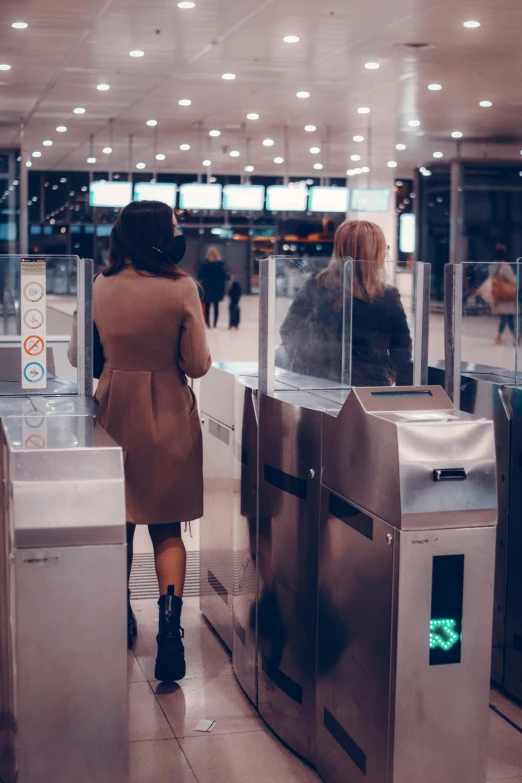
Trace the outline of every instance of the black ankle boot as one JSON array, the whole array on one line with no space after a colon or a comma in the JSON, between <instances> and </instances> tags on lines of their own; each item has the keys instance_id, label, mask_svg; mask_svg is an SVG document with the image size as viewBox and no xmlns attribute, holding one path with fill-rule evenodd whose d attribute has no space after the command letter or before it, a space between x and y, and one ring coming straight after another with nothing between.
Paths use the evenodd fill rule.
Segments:
<instances>
[{"instance_id":1,"label":"black ankle boot","mask_svg":"<svg viewBox=\"0 0 522 783\"><path fill-rule=\"evenodd\" d=\"M160 597L159 604L159 632L157 637L158 651L155 669L155 678L160 681L169 682L180 680L184 678L186 673L186 668L183 643L184 631L180 626L180 621L183 601L174 594L174 587L169 585L167 594Z\"/></svg>"},{"instance_id":2,"label":"black ankle boot","mask_svg":"<svg viewBox=\"0 0 522 783\"><path fill-rule=\"evenodd\" d=\"M134 640L137 635L137 622L131 606L130 599L130 591L128 591L128 618L127 622L128 642L128 649L132 649L134 644Z\"/></svg>"}]
</instances>

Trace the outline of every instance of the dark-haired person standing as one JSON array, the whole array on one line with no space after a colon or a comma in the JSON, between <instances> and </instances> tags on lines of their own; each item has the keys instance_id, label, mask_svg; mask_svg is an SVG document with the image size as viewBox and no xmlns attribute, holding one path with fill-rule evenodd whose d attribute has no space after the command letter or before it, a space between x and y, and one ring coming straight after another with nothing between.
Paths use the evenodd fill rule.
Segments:
<instances>
[{"instance_id":1,"label":"dark-haired person standing","mask_svg":"<svg viewBox=\"0 0 522 783\"><path fill-rule=\"evenodd\" d=\"M179 680L185 676L185 661L180 622L187 555L181 535L181 522L201 518L203 510L202 437L196 399L186 379L205 376L211 365L198 289L194 280L176 267L185 254L185 239L178 231L172 209L159 201L132 202L120 212L111 235L109 266L94 282L94 320L100 336L105 362L96 394L99 404L98 421L123 449L125 466L128 542L128 569L130 574L135 526L147 524L153 545L160 596L158 646L155 675L161 681ZM136 633L136 622L129 603L129 647Z\"/></svg>"}]
</instances>

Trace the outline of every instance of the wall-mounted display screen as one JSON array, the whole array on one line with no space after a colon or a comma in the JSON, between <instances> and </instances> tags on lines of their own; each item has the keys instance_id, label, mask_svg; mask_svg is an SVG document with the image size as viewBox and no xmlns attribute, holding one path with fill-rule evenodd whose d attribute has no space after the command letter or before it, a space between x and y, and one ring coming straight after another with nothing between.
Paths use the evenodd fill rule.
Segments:
<instances>
[{"instance_id":1,"label":"wall-mounted display screen","mask_svg":"<svg viewBox=\"0 0 522 783\"><path fill-rule=\"evenodd\" d=\"M362 212L386 212L390 210L391 193L391 189L353 189L351 192L351 210Z\"/></svg>"},{"instance_id":2,"label":"wall-mounted display screen","mask_svg":"<svg viewBox=\"0 0 522 783\"><path fill-rule=\"evenodd\" d=\"M170 183L159 183L141 182L134 185L134 200L137 201L149 200L162 202L168 205L169 207L174 208L176 204L176 198L177 188L176 184Z\"/></svg>"},{"instance_id":3,"label":"wall-mounted display screen","mask_svg":"<svg viewBox=\"0 0 522 783\"><path fill-rule=\"evenodd\" d=\"M312 187L310 191L308 210L314 212L324 212L347 213L349 206L349 189L345 187Z\"/></svg>"},{"instance_id":4,"label":"wall-mounted display screen","mask_svg":"<svg viewBox=\"0 0 522 783\"><path fill-rule=\"evenodd\" d=\"M191 183L181 185L180 190L180 203L179 205L181 209L210 210L221 210L222 186L219 184L211 184Z\"/></svg>"},{"instance_id":5,"label":"wall-mounted display screen","mask_svg":"<svg viewBox=\"0 0 522 783\"><path fill-rule=\"evenodd\" d=\"M400 225L399 248L401 253L410 254L415 253L416 239L416 216L412 213L403 213L400 217Z\"/></svg>"},{"instance_id":6,"label":"wall-mounted display screen","mask_svg":"<svg viewBox=\"0 0 522 783\"><path fill-rule=\"evenodd\" d=\"M308 192L306 188L299 186L276 186L267 187L266 204L267 210L272 211L304 212L307 208Z\"/></svg>"},{"instance_id":7,"label":"wall-mounted display screen","mask_svg":"<svg viewBox=\"0 0 522 783\"><path fill-rule=\"evenodd\" d=\"M260 185L226 185L223 190L223 208L226 210L237 210L260 211L264 209L265 187Z\"/></svg>"},{"instance_id":8,"label":"wall-mounted display screen","mask_svg":"<svg viewBox=\"0 0 522 783\"><path fill-rule=\"evenodd\" d=\"M120 208L129 204L132 199L132 182L127 182L94 181L90 183L89 200L90 206L97 207L109 207Z\"/></svg>"}]
</instances>

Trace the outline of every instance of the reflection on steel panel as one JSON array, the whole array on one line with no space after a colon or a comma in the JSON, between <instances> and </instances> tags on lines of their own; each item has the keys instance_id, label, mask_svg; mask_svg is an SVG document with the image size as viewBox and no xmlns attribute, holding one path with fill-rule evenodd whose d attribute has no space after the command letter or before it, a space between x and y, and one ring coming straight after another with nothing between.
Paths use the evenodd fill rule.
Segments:
<instances>
[{"instance_id":1,"label":"reflection on steel panel","mask_svg":"<svg viewBox=\"0 0 522 783\"><path fill-rule=\"evenodd\" d=\"M510 497L511 511L509 521L509 545L507 563L506 642L504 688L518 699L522 699L522 554L522 389L513 389L513 419L511 465L511 492Z\"/></svg>"}]
</instances>

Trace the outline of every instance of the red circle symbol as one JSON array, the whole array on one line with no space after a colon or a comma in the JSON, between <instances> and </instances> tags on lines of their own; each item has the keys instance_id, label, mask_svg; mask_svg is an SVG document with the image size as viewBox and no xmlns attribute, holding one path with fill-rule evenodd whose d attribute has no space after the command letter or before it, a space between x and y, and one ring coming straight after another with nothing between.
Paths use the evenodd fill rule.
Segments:
<instances>
[{"instance_id":1,"label":"red circle symbol","mask_svg":"<svg viewBox=\"0 0 522 783\"><path fill-rule=\"evenodd\" d=\"M39 336L35 335L31 335L25 339L24 344L24 349L27 354L33 357L39 356L44 350L45 344L43 338Z\"/></svg>"},{"instance_id":2,"label":"red circle symbol","mask_svg":"<svg viewBox=\"0 0 522 783\"><path fill-rule=\"evenodd\" d=\"M45 439L41 436L37 434L32 434L25 439L25 444L26 448L33 449L40 449L44 448L46 444Z\"/></svg>"}]
</instances>

